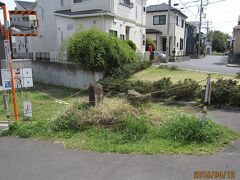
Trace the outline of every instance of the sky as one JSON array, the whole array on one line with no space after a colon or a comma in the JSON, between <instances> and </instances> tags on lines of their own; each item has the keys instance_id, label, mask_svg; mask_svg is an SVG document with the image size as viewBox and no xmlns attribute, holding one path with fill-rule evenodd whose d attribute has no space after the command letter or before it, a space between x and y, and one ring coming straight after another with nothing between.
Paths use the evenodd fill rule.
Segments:
<instances>
[{"instance_id":1,"label":"sky","mask_svg":"<svg viewBox=\"0 0 240 180\"><path fill-rule=\"evenodd\" d=\"M206 18L203 19L203 24L205 25L202 27L206 27L206 23L204 23L204 22L211 21L210 26L211 30L219 30L229 34L230 35L232 35L233 27L237 25L238 19L239 14L240 16L240 0L226 0L224 1L210 4L204 8L204 13L206 13ZM198 7L200 4L200 0L172 0L172 4L178 3L179 5L174 7L182 11L182 12L188 16L187 22L188 21L199 21L200 17L198 11ZM168 0L148 0L146 5L149 5L161 3L168 3ZM218 0L208 0L210 3L216 1L220 1ZM203 0L203 2L207 2L207 0ZM185 9L180 9L185 6ZM196 6L194 7L188 7L190 6ZM194 1L199 1L197 2L192 2ZM193 3L188 3L191 2Z\"/></svg>"},{"instance_id":2,"label":"sky","mask_svg":"<svg viewBox=\"0 0 240 180\"><path fill-rule=\"evenodd\" d=\"M204 24L204 22L211 21L210 26L212 31L213 30L218 30L222 31L231 35L233 30L233 27L237 25L238 17L240 14L240 0L224 0L226 1L210 4L204 8L204 13L206 13L206 18L203 19L203 23ZM187 15L188 17L187 21L199 21L199 18L198 7L200 3L200 0L172 0L172 4L178 4L180 5L174 7L177 8ZM15 6L14 0L0 0L2 2L6 4L8 9L9 10L13 10ZM159 4L164 3L168 3L168 0L147 0L147 5ZM208 2L220 1L218 0L203 0L203 2L210 1ZM3 21L1 15L2 17L2 13L1 12L0 19L2 21ZM206 24L202 26L206 28ZM25 0L28 1L35 1L33 0ZM185 9L181 9L185 6ZM192 2L194 1L199 1L197 2ZM193 7L188 7L190 6L195 6ZM188 3L191 2L193 3Z\"/></svg>"}]
</instances>

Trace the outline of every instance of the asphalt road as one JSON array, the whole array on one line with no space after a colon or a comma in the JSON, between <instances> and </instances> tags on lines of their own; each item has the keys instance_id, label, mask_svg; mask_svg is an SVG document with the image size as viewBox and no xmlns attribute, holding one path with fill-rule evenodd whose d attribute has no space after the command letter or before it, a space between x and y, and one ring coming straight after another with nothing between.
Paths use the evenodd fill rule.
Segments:
<instances>
[{"instance_id":1,"label":"asphalt road","mask_svg":"<svg viewBox=\"0 0 240 180\"><path fill-rule=\"evenodd\" d=\"M192 156L180 155L176 156L158 155L142 155L138 154L132 155L124 155L120 154L87 152L81 151L65 150L62 145L56 144L46 141L44 141L4 137L5 138L0 138L0 180L188 180L193 179L195 171L236 171L236 179L240 179L240 142L236 142L231 146L227 148L222 152L218 154L209 156ZM217 118L217 121L223 125L231 127L237 131L240 131L240 111L234 111L228 112L222 111L213 111L209 113L209 117Z\"/></svg>"},{"instance_id":2,"label":"asphalt road","mask_svg":"<svg viewBox=\"0 0 240 180\"><path fill-rule=\"evenodd\" d=\"M202 59L192 59L188 61L177 62L171 63L182 69L187 69L203 71L215 73L230 74L235 74L239 72L240 72L240 67L228 67L226 66L227 62L227 56L208 56Z\"/></svg>"}]
</instances>

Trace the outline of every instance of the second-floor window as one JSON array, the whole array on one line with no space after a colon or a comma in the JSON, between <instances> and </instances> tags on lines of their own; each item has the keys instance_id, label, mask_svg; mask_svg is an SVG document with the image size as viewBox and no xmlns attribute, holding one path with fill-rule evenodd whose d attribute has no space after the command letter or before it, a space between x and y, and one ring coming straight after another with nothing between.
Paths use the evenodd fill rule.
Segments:
<instances>
[{"instance_id":1,"label":"second-floor window","mask_svg":"<svg viewBox=\"0 0 240 180\"><path fill-rule=\"evenodd\" d=\"M74 0L74 3L81 3L86 2L91 0Z\"/></svg>"},{"instance_id":2,"label":"second-floor window","mask_svg":"<svg viewBox=\"0 0 240 180\"><path fill-rule=\"evenodd\" d=\"M182 19L181 23L181 27L184 28L184 19Z\"/></svg>"},{"instance_id":3,"label":"second-floor window","mask_svg":"<svg viewBox=\"0 0 240 180\"><path fill-rule=\"evenodd\" d=\"M153 16L153 25L165 25L166 23L166 15L160 15L156 16Z\"/></svg>"},{"instance_id":4,"label":"second-floor window","mask_svg":"<svg viewBox=\"0 0 240 180\"><path fill-rule=\"evenodd\" d=\"M119 0L119 3L130 8L133 8L134 7L134 3L132 2L130 1L132 0Z\"/></svg>"},{"instance_id":5,"label":"second-floor window","mask_svg":"<svg viewBox=\"0 0 240 180\"><path fill-rule=\"evenodd\" d=\"M22 17L22 21L26 21L24 22L29 21L29 17Z\"/></svg>"},{"instance_id":6,"label":"second-floor window","mask_svg":"<svg viewBox=\"0 0 240 180\"><path fill-rule=\"evenodd\" d=\"M176 25L179 26L179 18L180 17L176 16Z\"/></svg>"},{"instance_id":7,"label":"second-floor window","mask_svg":"<svg viewBox=\"0 0 240 180\"><path fill-rule=\"evenodd\" d=\"M60 0L61 7L62 6L64 6L64 0Z\"/></svg>"}]
</instances>

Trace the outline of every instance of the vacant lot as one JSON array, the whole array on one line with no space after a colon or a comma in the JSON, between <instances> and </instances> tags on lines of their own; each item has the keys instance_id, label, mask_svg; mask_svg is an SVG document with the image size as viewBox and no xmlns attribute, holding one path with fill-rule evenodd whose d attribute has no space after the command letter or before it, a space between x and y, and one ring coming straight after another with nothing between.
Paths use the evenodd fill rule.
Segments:
<instances>
[{"instance_id":1,"label":"vacant lot","mask_svg":"<svg viewBox=\"0 0 240 180\"><path fill-rule=\"evenodd\" d=\"M103 104L96 108L89 108L86 103L88 98L84 92L75 90L60 87L41 85L37 85L38 90L34 89L24 92L18 93L18 105L21 117L19 125L13 124L8 131L2 135L17 136L25 138L31 138L50 139L56 142L64 143L65 147L82 150L90 150L102 152L139 153L153 154L157 153L176 154L206 154L218 152L225 146L239 137L239 135L227 129L221 130L221 137L210 142L198 142L193 141L189 142L171 139L173 137L168 135L168 129L164 129L166 137L162 137L161 130L162 125L174 116L177 117L181 114L192 114L196 113L195 107L189 106L168 105L161 103L153 102L137 107L130 105L125 99L105 98ZM33 106L33 117L28 121L24 120L22 112L23 112L22 102L26 100L32 102ZM217 132L220 127L213 125ZM9 103L12 115L11 101L9 98ZM1 118L5 117L1 112ZM174 120L178 123L178 119ZM2 104L0 108L3 109ZM181 134L178 138L181 138Z\"/></svg>"}]
</instances>

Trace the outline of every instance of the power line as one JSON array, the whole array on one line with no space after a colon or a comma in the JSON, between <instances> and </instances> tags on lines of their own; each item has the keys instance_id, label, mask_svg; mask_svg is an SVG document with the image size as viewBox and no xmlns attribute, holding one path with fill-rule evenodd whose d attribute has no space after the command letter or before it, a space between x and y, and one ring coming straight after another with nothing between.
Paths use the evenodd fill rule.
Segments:
<instances>
[{"instance_id":1,"label":"power line","mask_svg":"<svg viewBox=\"0 0 240 180\"><path fill-rule=\"evenodd\" d=\"M180 2L184 7L187 11L193 15L195 14L193 12L188 9L190 8L187 8L185 4L184 4L182 0L179 0Z\"/></svg>"}]
</instances>

